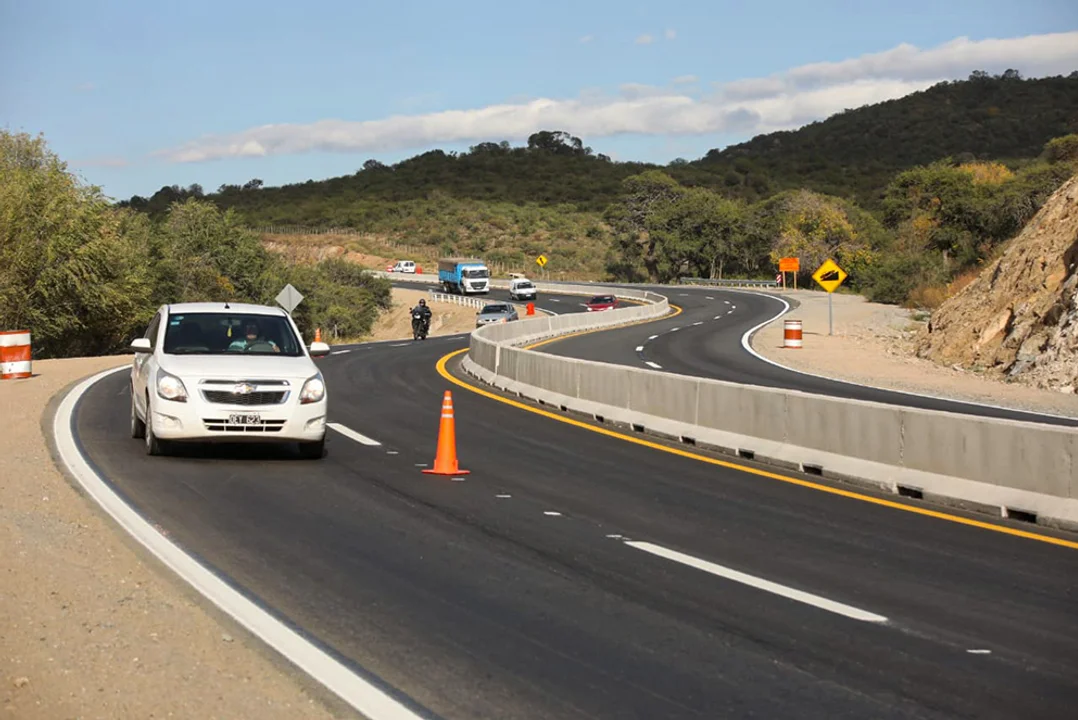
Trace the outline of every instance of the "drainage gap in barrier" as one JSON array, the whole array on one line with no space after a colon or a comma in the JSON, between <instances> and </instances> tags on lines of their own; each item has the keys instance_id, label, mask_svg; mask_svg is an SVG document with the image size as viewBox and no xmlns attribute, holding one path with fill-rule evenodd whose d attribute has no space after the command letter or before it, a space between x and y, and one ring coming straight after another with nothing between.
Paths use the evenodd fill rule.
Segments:
<instances>
[{"instance_id":1,"label":"drainage gap in barrier","mask_svg":"<svg viewBox=\"0 0 1078 720\"><path fill-rule=\"evenodd\" d=\"M680 440L682 443L694 446L697 444L695 438L684 436L680 436Z\"/></svg>"},{"instance_id":2,"label":"drainage gap in barrier","mask_svg":"<svg viewBox=\"0 0 1078 720\"><path fill-rule=\"evenodd\" d=\"M822 476L823 472L822 466L814 464L810 464L802 463L802 472L812 475Z\"/></svg>"},{"instance_id":3,"label":"drainage gap in barrier","mask_svg":"<svg viewBox=\"0 0 1078 720\"><path fill-rule=\"evenodd\" d=\"M568 409L566 405L562 404L563 405L559 405L559 407L562 412L566 412Z\"/></svg>"},{"instance_id":4,"label":"drainage gap in barrier","mask_svg":"<svg viewBox=\"0 0 1078 720\"><path fill-rule=\"evenodd\" d=\"M641 424L632 423L631 426L632 430L636 432L641 433L645 432L645 427Z\"/></svg>"},{"instance_id":5,"label":"drainage gap in barrier","mask_svg":"<svg viewBox=\"0 0 1078 720\"><path fill-rule=\"evenodd\" d=\"M741 449L739 448L737 452L738 456L742 458L752 460L755 456L755 452L751 450Z\"/></svg>"},{"instance_id":6,"label":"drainage gap in barrier","mask_svg":"<svg viewBox=\"0 0 1078 720\"><path fill-rule=\"evenodd\" d=\"M901 496L916 499L923 499L924 495L922 489L900 485L896 485L897 493Z\"/></svg>"},{"instance_id":7,"label":"drainage gap in barrier","mask_svg":"<svg viewBox=\"0 0 1078 720\"><path fill-rule=\"evenodd\" d=\"M1037 514L1034 512L1026 511L1013 508L1005 507L1006 515L1007 518L1035 524L1037 521Z\"/></svg>"},{"instance_id":8,"label":"drainage gap in barrier","mask_svg":"<svg viewBox=\"0 0 1078 720\"><path fill-rule=\"evenodd\" d=\"M602 423L605 422L604 416L595 414L593 416L596 422Z\"/></svg>"}]
</instances>

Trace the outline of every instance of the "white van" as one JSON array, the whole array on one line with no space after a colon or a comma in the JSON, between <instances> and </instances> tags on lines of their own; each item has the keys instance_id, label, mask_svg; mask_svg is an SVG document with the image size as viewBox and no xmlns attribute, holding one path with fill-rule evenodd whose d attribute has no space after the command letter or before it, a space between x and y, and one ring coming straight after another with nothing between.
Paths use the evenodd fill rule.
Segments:
<instances>
[{"instance_id":1,"label":"white van","mask_svg":"<svg viewBox=\"0 0 1078 720\"><path fill-rule=\"evenodd\" d=\"M535 300L537 293L537 289L533 283L525 277L516 278L511 281L509 290L510 298L514 300Z\"/></svg>"},{"instance_id":2,"label":"white van","mask_svg":"<svg viewBox=\"0 0 1078 720\"><path fill-rule=\"evenodd\" d=\"M391 270L391 272L409 273L414 274L416 273L416 263L412 261L403 260L405 261L398 261Z\"/></svg>"}]
</instances>

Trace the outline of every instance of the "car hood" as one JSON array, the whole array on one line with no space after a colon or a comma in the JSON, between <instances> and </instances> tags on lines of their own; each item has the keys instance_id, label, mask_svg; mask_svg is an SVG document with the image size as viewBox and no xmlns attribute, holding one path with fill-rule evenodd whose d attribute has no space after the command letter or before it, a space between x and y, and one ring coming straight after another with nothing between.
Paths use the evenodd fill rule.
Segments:
<instances>
[{"instance_id":1,"label":"car hood","mask_svg":"<svg viewBox=\"0 0 1078 720\"><path fill-rule=\"evenodd\" d=\"M159 359L162 369L181 378L213 378L254 380L255 379L286 379L305 380L318 372L318 368L308 356L292 357L285 357L266 355L164 355Z\"/></svg>"}]
</instances>

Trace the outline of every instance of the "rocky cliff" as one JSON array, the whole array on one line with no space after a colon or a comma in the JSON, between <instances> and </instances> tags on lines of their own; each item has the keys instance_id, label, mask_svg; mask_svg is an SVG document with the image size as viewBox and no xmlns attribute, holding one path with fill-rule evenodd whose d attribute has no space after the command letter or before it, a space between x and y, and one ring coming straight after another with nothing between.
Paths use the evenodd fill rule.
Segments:
<instances>
[{"instance_id":1,"label":"rocky cliff","mask_svg":"<svg viewBox=\"0 0 1078 720\"><path fill-rule=\"evenodd\" d=\"M1078 174L1062 184L1018 236L1011 240L1002 256L983 270L977 279L943 304L934 314L917 341L917 354L941 363L972 368L1072 394L1078 387L1078 212Z\"/></svg>"}]
</instances>

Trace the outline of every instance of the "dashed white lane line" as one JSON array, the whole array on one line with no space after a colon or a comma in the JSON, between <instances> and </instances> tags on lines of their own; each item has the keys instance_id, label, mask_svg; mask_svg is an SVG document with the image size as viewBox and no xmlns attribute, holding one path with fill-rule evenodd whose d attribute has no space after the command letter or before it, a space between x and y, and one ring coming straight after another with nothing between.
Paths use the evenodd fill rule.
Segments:
<instances>
[{"instance_id":1,"label":"dashed white lane line","mask_svg":"<svg viewBox=\"0 0 1078 720\"><path fill-rule=\"evenodd\" d=\"M685 293L682 293L678 296L683 297L689 297L689 294Z\"/></svg>"},{"instance_id":2,"label":"dashed white lane line","mask_svg":"<svg viewBox=\"0 0 1078 720\"><path fill-rule=\"evenodd\" d=\"M662 369L661 365L658 364L651 361L645 361L645 364L655 369Z\"/></svg>"},{"instance_id":3,"label":"dashed white lane line","mask_svg":"<svg viewBox=\"0 0 1078 720\"><path fill-rule=\"evenodd\" d=\"M643 345L639 345L641 346L637 346L635 349L636 352L642 352L644 348Z\"/></svg>"},{"instance_id":4,"label":"dashed white lane line","mask_svg":"<svg viewBox=\"0 0 1078 720\"><path fill-rule=\"evenodd\" d=\"M348 427L338 423L326 423L328 427L349 438L361 444L369 446L379 446L382 444L375 440L355 431Z\"/></svg>"},{"instance_id":5,"label":"dashed white lane line","mask_svg":"<svg viewBox=\"0 0 1078 720\"><path fill-rule=\"evenodd\" d=\"M561 302L560 299L554 298L550 298L550 302Z\"/></svg>"},{"instance_id":6,"label":"dashed white lane line","mask_svg":"<svg viewBox=\"0 0 1078 720\"><path fill-rule=\"evenodd\" d=\"M726 300L723 300L723 303L729 305L730 305L730 301Z\"/></svg>"},{"instance_id":7,"label":"dashed white lane line","mask_svg":"<svg viewBox=\"0 0 1078 720\"><path fill-rule=\"evenodd\" d=\"M968 649L966 653L975 654L991 654L992 651L988 649Z\"/></svg>"},{"instance_id":8,"label":"dashed white lane line","mask_svg":"<svg viewBox=\"0 0 1078 720\"><path fill-rule=\"evenodd\" d=\"M713 318L714 320L718 320L721 319L722 316L720 315L718 315Z\"/></svg>"},{"instance_id":9,"label":"dashed white lane line","mask_svg":"<svg viewBox=\"0 0 1078 720\"><path fill-rule=\"evenodd\" d=\"M556 511L544 511L544 515L549 516L561 516L561 513Z\"/></svg>"},{"instance_id":10,"label":"dashed white lane line","mask_svg":"<svg viewBox=\"0 0 1078 720\"><path fill-rule=\"evenodd\" d=\"M329 354L334 355L338 355L351 353L352 351L351 349L348 349L344 350L333 351Z\"/></svg>"},{"instance_id":11,"label":"dashed white lane line","mask_svg":"<svg viewBox=\"0 0 1078 720\"><path fill-rule=\"evenodd\" d=\"M816 595L795 589L660 546L651 543L635 541L625 541L626 545L712 574L834 613L860 621L877 623L888 622L886 617Z\"/></svg>"},{"instance_id":12,"label":"dashed white lane line","mask_svg":"<svg viewBox=\"0 0 1078 720\"><path fill-rule=\"evenodd\" d=\"M715 298L711 296L706 296L706 299L710 300L714 300Z\"/></svg>"},{"instance_id":13,"label":"dashed white lane line","mask_svg":"<svg viewBox=\"0 0 1078 720\"><path fill-rule=\"evenodd\" d=\"M495 496L497 497L495 498L503 499L507 499L511 498L511 494L499 494Z\"/></svg>"},{"instance_id":14,"label":"dashed white lane line","mask_svg":"<svg viewBox=\"0 0 1078 720\"><path fill-rule=\"evenodd\" d=\"M736 310L737 305L731 305L731 311Z\"/></svg>"},{"instance_id":15,"label":"dashed white lane line","mask_svg":"<svg viewBox=\"0 0 1078 720\"><path fill-rule=\"evenodd\" d=\"M673 327L675 328L670 328L672 329L668 332L675 332L679 330L681 328L677 327Z\"/></svg>"},{"instance_id":16,"label":"dashed white lane line","mask_svg":"<svg viewBox=\"0 0 1078 720\"><path fill-rule=\"evenodd\" d=\"M703 321L698 321L700 322L695 322L694 321L693 326L698 326L703 324Z\"/></svg>"},{"instance_id":17,"label":"dashed white lane line","mask_svg":"<svg viewBox=\"0 0 1078 720\"><path fill-rule=\"evenodd\" d=\"M396 344L391 344L390 347L398 348L399 347L404 347L409 345L412 343L400 343Z\"/></svg>"},{"instance_id":18,"label":"dashed white lane line","mask_svg":"<svg viewBox=\"0 0 1078 720\"><path fill-rule=\"evenodd\" d=\"M649 336L648 340L653 340L657 338L659 336L657 335L651 335L653 336Z\"/></svg>"}]
</instances>

